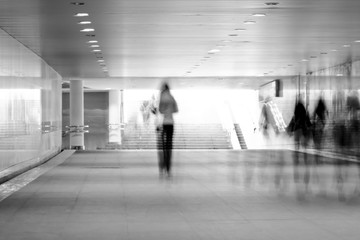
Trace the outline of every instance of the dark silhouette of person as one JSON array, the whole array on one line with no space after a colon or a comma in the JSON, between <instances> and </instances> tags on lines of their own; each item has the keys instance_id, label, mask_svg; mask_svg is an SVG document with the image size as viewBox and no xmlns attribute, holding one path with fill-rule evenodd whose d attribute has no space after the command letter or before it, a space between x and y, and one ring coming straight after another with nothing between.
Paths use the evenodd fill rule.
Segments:
<instances>
[{"instance_id":1,"label":"dark silhouette of person","mask_svg":"<svg viewBox=\"0 0 360 240\"><path fill-rule=\"evenodd\" d=\"M306 150L308 142L309 134L309 130L311 123L306 109L301 99L301 96L299 96L295 106L294 115L294 120L295 124L294 129L295 147L294 166L294 177L295 183L299 183L300 174L300 147L302 147ZM307 152L301 154L303 156L304 168L304 183L307 190L308 188L310 177L309 166L307 156ZM298 198L304 197L298 191Z\"/></svg>"},{"instance_id":2,"label":"dark silhouette of person","mask_svg":"<svg viewBox=\"0 0 360 240\"><path fill-rule=\"evenodd\" d=\"M160 123L160 119L158 107L154 104L154 105L151 109L152 114L154 115L154 119L156 134L156 142L158 157L158 164L161 177L165 168L164 167L163 151L162 142L162 124Z\"/></svg>"},{"instance_id":3,"label":"dark silhouette of person","mask_svg":"<svg viewBox=\"0 0 360 240\"><path fill-rule=\"evenodd\" d=\"M324 130L326 123L328 112L325 102L322 97L320 97L315 108L313 116L314 129L313 134L313 138L315 146L315 148L319 150L322 149L323 139ZM315 161L316 165L317 164L321 163L320 162L317 154L316 156Z\"/></svg>"},{"instance_id":4,"label":"dark silhouette of person","mask_svg":"<svg viewBox=\"0 0 360 240\"><path fill-rule=\"evenodd\" d=\"M174 98L170 92L169 86L166 82L162 84L161 89L159 104L159 112L163 115L162 124L161 140L163 152L163 161L164 167L163 165L163 169L169 178L171 175L171 159L173 143L174 125L173 113L178 112L178 108L177 103Z\"/></svg>"},{"instance_id":5,"label":"dark silhouette of person","mask_svg":"<svg viewBox=\"0 0 360 240\"><path fill-rule=\"evenodd\" d=\"M317 102L313 115L313 140L315 149L319 151L323 149L324 141L325 125L326 127L327 121L328 116L329 114L324 100L321 95ZM323 195L324 197L326 194L325 183L321 177L319 173L319 170L322 165L322 163L321 158L319 154L315 154L315 162L314 160L315 165L313 167L314 173L313 175L319 185L319 194Z\"/></svg>"}]
</instances>

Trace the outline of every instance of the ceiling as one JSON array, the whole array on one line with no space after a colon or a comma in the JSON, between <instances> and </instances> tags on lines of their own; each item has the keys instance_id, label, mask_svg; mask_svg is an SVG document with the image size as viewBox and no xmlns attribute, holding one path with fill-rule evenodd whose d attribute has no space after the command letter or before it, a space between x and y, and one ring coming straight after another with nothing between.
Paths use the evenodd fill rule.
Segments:
<instances>
[{"instance_id":1,"label":"ceiling","mask_svg":"<svg viewBox=\"0 0 360 240\"><path fill-rule=\"evenodd\" d=\"M259 76L267 76L262 81L281 76L302 74L342 63L352 59L360 59L360 43L354 42L360 39L360 0L284 0L274 1L277 5L265 4L272 1L248 0L50 0L0 0L0 27L44 59L51 66L65 79L83 79L91 85L107 87L124 86L123 82L130 82L134 87L145 86L147 82L165 77L182 80L184 86L189 83L194 85L199 78L203 84L211 84L214 79L220 80L237 78L244 85L251 83L259 83ZM88 17L75 17L75 13L89 13ZM79 21L91 21L90 25L79 25ZM92 28L95 32L80 32L85 28ZM263 13L267 16L252 16L256 13ZM98 40L96 44L87 43L90 40ZM245 21L255 21L255 24L246 24ZM75 6L74 2L79 2L84 4ZM100 45L93 49L90 45ZM98 48L101 52L91 52Z\"/></svg>"}]
</instances>

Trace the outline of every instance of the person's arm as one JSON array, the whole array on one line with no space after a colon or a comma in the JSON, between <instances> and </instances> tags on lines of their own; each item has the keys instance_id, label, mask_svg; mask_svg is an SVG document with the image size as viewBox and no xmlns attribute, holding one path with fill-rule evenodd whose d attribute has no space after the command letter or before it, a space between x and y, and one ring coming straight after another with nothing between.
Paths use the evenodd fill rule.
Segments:
<instances>
[{"instance_id":1,"label":"person's arm","mask_svg":"<svg viewBox=\"0 0 360 240\"><path fill-rule=\"evenodd\" d=\"M174 113L177 113L178 112L178 108L176 100L174 98Z\"/></svg>"}]
</instances>

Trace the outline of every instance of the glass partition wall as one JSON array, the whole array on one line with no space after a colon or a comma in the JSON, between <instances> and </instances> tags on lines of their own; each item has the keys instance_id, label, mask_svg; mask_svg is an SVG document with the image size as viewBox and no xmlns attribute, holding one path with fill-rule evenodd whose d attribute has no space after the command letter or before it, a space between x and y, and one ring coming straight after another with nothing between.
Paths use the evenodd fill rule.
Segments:
<instances>
[{"instance_id":1,"label":"glass partition wall","mask_svg":"<svg viewBox=\"0 0 360 240\"><path fill-rule=\"evenodd\" d=\"M39 162L55 154L61 150L61 76L50 67L39 57L6 33L0 29L0 175L6 169L19 163L32 162Z\"/></svg>"}]
</instances>

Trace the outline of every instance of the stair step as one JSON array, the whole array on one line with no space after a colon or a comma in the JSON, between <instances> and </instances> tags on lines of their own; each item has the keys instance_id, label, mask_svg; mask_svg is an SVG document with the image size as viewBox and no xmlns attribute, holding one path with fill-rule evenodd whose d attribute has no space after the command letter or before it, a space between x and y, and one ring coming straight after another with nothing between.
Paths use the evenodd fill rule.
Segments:
<instances>
[{"instance_id":1,"label":"stair step","mask_svg":"<svg viewBox=\"0 0 360 240\"><path fill-rule=\"evenodd\" d=\"M230 142L228 133L223 128L221 124L176 124L174 128L173 149L231 149L232 147ZM142 125L127 124L124 131L123 142L121 149L157 149L157 133L155 130L155 126L150 126L147 128ZM108 145L107 147L114 149L114 146Z\"/></svg>"}]
</instances>

